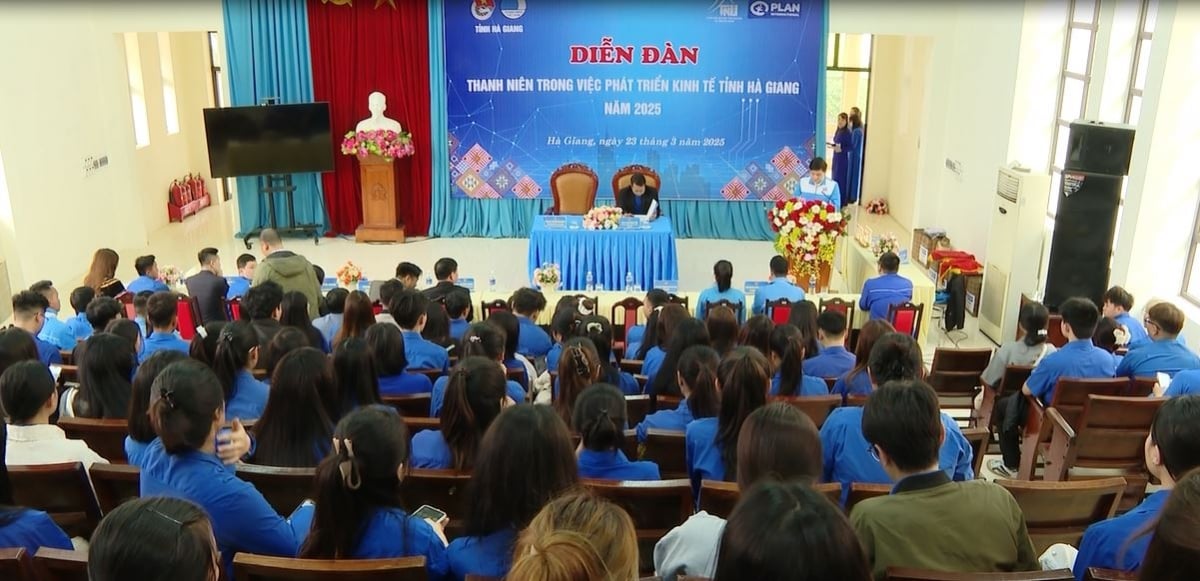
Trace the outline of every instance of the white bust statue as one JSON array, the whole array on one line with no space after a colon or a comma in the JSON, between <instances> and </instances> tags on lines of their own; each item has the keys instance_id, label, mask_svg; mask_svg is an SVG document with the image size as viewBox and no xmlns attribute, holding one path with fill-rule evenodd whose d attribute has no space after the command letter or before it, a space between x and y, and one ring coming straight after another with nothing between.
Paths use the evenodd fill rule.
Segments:
<instances>
[{"instance_id":1,"label":"white bust statue","mask_svg":"<svg viewBox=\"0 0 1200 581\"><path fill-rule=\"evenodd\" d=\"M369 95L368 103L371 116L357 124L356 131L388 130L398 132L402 132L402 127L400 123L383 115L386 108L386 99L385 95L379 92L374 92Z\"/></svg>"}]
</instances>

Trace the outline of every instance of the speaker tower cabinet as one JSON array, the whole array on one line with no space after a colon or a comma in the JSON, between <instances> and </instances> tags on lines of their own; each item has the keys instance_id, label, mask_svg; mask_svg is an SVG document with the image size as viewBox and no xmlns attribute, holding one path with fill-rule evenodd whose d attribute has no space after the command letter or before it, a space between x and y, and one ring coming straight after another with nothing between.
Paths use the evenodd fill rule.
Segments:
<instances>
[{"instance_id":1,"label":"speaker tower cabinet","mask_svg":"<svg viewBox=\"0 0 1200 581\"><path fill-rule=\"evenodd\" d=\"M1133 126L1079 120L1071 123L1069 129L1067 153L1064 168L1070 170L1103 174L1122 175L1128 174L1135 134Z\"/></svg>"},{"instance_id":2,"label":"speaker tower cabinet","mask_svg":"<svg viewBox=\"0 0 1200 581\"><path fill-rule=\"evenodd\" d=\"M1077 296L1091 298L1098 306L1109 282L1110 263L1118 211L1124 176L1099 173L1064 170L1058 195L1058 209L1048 266L1044 302L1053 311L1068 298Z\"/></svg>"}]
</instances>

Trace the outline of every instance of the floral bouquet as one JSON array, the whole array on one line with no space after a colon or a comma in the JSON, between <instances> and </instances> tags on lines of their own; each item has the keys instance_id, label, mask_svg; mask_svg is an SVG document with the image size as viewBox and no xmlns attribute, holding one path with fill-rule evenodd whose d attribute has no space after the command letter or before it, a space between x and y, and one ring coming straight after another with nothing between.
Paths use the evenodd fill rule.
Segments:
<instances>
[{"instance_id":1,"label":"floral bouquet","mask_svg":"<svg viewBox=\"0 0 1200 581\"><path fill-rule=\"evenodd\" d=\"M346 155L355 155L361 160L365 159L370 155L377 155L390 162L394 159L411 156L415 153L411 133L405 131L397 132L389 130L372 130L368 131L349 132L345 135L341 145L341 152Z\"/></svg>"},{"instance_id":2,"label":"floral bouquet","mask_svg":"<svg viewBox=\"0 0 1200 581\"><path fill-rule=\"evenodd\" d=\"M533 281L536 286L542 289L549 290L557 289L561 283L561 271L559 265L555 263L543 263L541 267L536 269L533 274Z\"/></svg>"},{"instance_id":3,"label":"floral bouquet","mask_svg":"<svg viewBox=\"0 0 1200 581\"><path fill-rule=\"evenodd\" d=\"M900 246L896 235L891 233L887 233L872 240L871 247L872 252L877 258L888 252L898 253Z\"/></svg>"},{"instance_id":4,"label":"floral bouquet","mask_svg":"<svg viewBox=\"0 0 1200 581\"><path fill-rule=\"evenodd\" d=\"M176 287L181 281L182 272L177 267L170 265L159 267L159 276L160 280L170 287Z\"/></svg>"},{"instance_id":5,"label":"floral bouquet","mask_svg":"<svg viewBox=\"0 0 1200 581\"><path fill-rule=\"evenodd\" d=\"M837 239L847 231L847 218L832 205L823 201L795 199L778 201L768 212L769 223L777 234L775 245L777 251L794 264L792 273L801 277L815 275L819 273L819 263L832 263Z\"/></svg>"},{"instance_id":6,"label":"floral bouquet","mask_svg":"<svg viewBox=\"0 0 1200 581\"><path fill-rule=\"evenodd\" d=\"M348 261L336 270L336 277L339 285L345 288L355 288L363 277L362 270L351 261Z\"/></svg>"},{"instance_id":7,"label":"floral bouquet","mask_svg":"<svg viewBox=\"0 0 1200 581\"><path fill-rule=\"evenodd\" d=\"M588 211L583 218L583 227L588 230L611 230L617 228L624 212L619 208L610 206L598 206Z\"/></svg>"},{"instance_id":8,"label":"floral bouquet","mask_svg":"<svg viewBox=\"0 0 1200 581\"><path fill-rule=\"evenodd\" d=\"M886 200L882 198L877 198L868 202L865 207L866 211L871 214L880 215L887 215L889 212L888 204Z\"/></svg>"}]
</instances>

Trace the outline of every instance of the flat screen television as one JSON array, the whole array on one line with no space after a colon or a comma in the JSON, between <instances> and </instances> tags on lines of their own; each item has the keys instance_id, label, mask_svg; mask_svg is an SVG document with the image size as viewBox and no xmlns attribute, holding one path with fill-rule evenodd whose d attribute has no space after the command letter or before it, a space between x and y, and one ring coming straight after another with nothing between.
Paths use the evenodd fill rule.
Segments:
<instances>
[{"instance_id":1,"label":"flat screen television","mask_svg":"<svg viewBox=\"0 0 1200 581\"><path fill-rule=\"evenodd\" d=\"M272 105L204 109L204 115L211 173L214 178L334 171L334 155L328 102Z\"/></svg>"}]
</instances>

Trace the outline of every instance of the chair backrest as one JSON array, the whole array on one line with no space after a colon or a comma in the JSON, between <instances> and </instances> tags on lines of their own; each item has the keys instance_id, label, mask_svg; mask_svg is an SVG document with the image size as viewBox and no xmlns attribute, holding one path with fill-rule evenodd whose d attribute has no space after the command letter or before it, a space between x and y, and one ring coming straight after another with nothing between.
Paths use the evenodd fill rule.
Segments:
<instances>
[{"instance_id":1,"label":"chair backrest","mask_svg":"<svg viewBox=\"0 0 1200 581\"><path fill-rule=\"evenodd\" d=\"M1033 366L1026 366L1010 365L1006 367L1000 383L997 387L997 397L1010 393L1016 393L1026 383L1034 368Z\"/></svg>"},{"instance_id":2,"label":"chair backrest","mask_svg":"<svg viewBox=\"0 0 1200 581\"><path fill-rule=\"evenodd\" d=\"M852 339L855 334L851 332L854 328L857 306L854 301L848 301L835 297L828 299L820 299L818 306L818 313L822 313L827 310L832 310L840 312L846 316L847 324L846 345L847 349L853 350L853 346Z\"/></svg>"},{"instance_id":3,"label":"chair backrest","mask_svg":"<svg viewBox=\"0 0 1200 581\"><path fill-rule=\"evenodd\" d=\"M920 335L921 320L925 306L924 304L915 304L907 301L902 303L890 305L888 311L887 319L899 333L904 333L916 338Z\"/></svg>"},{"instance_id":4,"label":"chair backrest","mask_svg":"<svg viewBox=\"0 0 1200 581\"><path fill-rule=\"evenodd\" d=\"M639 540L658 540L671 529L685 521L693 512L692 486L689 479L672 479L656 481L625 481L583 480L584 484L590 491L619 505L626 510L633 519Z\"/></svg>"},{"instance_id":5,"label":"chair backrest","mask_svg":"<svg viewBox=\"0 0 1200 581\"><path fill-rule=\"evenodd\" d=\"M889 581L1073 581L1075 577L1070 569L1061 569L1046 571L1016 572L983 572L961 573L942 572L910 568L894 567L889 567L886 572L885 579Z\"/></svg>"},{"instance_id":6,"label":"chair backrest","mask_svg":"<svg viewBox=\"0 0 1200 581\"><path fill-rule=\"evenodd\" d=\"M79 462L38 465L10 465L8 469L15 505L45 511L70 536L89 537L99 522L101 514L83 464Z\"/></svg>"},{"instance_id":7,"label":"chair backrest","mask_svg":"<svg viewBox=\"0 0 1200 581\"><path fill-rule=\"evenodd\" d=\"M659 176L656 171L647 166L637 164L633 164L621 168L616 171L612 178L612 192L614 199L618 196L620 190L629 185L631 178L634 173L640 173L645 177L647 186L661 189L661 181Z\"/></svg>"},{"instance_id":8,"label":"chair backrest","mask_svg":"<svg viewBox=\"0 0 1200 581\"><path fill-rule=\"evenodd\" d=\"M1126 395L1133 397L1147 397L1153 392L1153 388L1159 383L1157 377L1134 377L1131 381L1130 391Z\"/></svg>"},{"instance_id":9,"label":"chair backrest","mask_svg":"<svg viewBox=\"0 0 1200 581\"><path fill-rule=\"evenodd\" d=\"M34 571L31 557L24 548L6 548L0 549L0 578L15 581L38 581Z\"/></svg>"},{"instance_id":10,"label":"chair backrest","mask_svg":"<svg viewBox=\"0 0 1200 581\"><path fill-rule=\"evenodd\" d=\"M73 418L60 417L57 424L66 434L68 438L82 440L87 443L88 447L110 462L123 464L127 462L124 447L124 441L128 433L128 425L126 419L93 419L73 417Z\"/></svg>"},{"instance_id":11,"label":"chair backrest","mask_svg":"<svg viewBox=\"0 0 1200 581\"><path fill-rule=\"evenodd\" d=\"M381 396L383 403L394 408L404 417L430 417L431 409L431 393L420 393L418 394Z\"/></svg>"},{"instance_id":12,"label":"chair backrest","mask_svg":"<svg viewBox=\"0 0 1200 581\"><path fill-rule=\"evenodd\" d=\"M966 409L964 410L974 410L974 397L978 392L981 384L980 373L975 371L937 371L929 374L926 379L938 396L940 407L945 410Z\"/></svg>"},{"instance_id":13,"label":"chair backrest","mask_svg":"<svg viewBox=\"0 0 1200 581\"><path fill-rule=\"evenodd\" d=\"M440 418L409 416L401 415L401 420L405 425L410 436L424 430L440 430Z\"/></svg>"},{"instance_id":14,"label":"chair backrest","mask_svg":"<svg viewBox=\"0 0 1200 581\"><path fill-rule=\"evenodd\" d=\"M1075 426L1071 426L1055 407L1048 410L1053 432L1047 456L1044 479L1051 481L1067 480L1073 468L1124 470L1129 484L1124 495L1141 500L1148 479L1144 463L1144 443L1158 410L1164 402L1164 398L1124 397L1089 395ZM1123 498L1124 504L1131 505L1131 498Z\"/></svg>"},{"instance_id":15,"label":"chair backrest","mask_svg":"<svg viewBox=\"0 0 1200 581\"><path fill-rule=\"evenodd\" d=\"M714 481L705 479L701 481L699 504L699 509L715 516L727 519L740 497L740 490L735 482Z\"/></svg>"},{"instance_id":16,"label":"chair backrest","mask_svg":"<svg viewBox=\"0 0 1200 581\"><path fill-rule=\"evenodd\" d=\"M409 506L416 507L427 504L445 512L450 520L446 532L458 532L462 530L467 508L466 488L471 476L469 472L459 472L452 470L435 470L413 469L404 481L404 499ZM454 534L447 534L453 538Z\"/></svg>"},{"instance_id":17,"label":"chair backrest","mask_svg":"<svg viewBox=\"0 0 1200 581\"><path fill-rule=\"evenodd\" d=\"M687 478L685 432L650 429L642 446L642 459L654 461L659 467L661 476L666 479Z\"/></svg>"},{"instance_id":18,"label":"chair backrest","mask_svg":"<svg viewBox=\"0 0 1200 581\"><path fill-rule=\"evenodd\" d=\"M286 515L291 514L305 499L312 498L315 478L315 468L296 468L265 466L249 464L239 464L236 471L238 477L254 485L267 501L279 514Z\"/></svg>"},{"instance_id":19,"label":"chair backrest","mask_svg":"<svg viewBox=\"0 0 1200 581\"><path fill-rule=\"evenodd\" d=\"M842 485L838 482L833 482L829 483L817 483L812 486L813 490L823 495L833 504L840 507L842 491Z\"/></svg>"},{"instance_id":20,"label":"chair backrest","mask_svg":"<svg viewBox=\"0 0 1200 581\"><path fill-rule=\"evenodd\" d=\"M123 306L126 318L130 320L135 320L137 316L136 308L134 304L135 294L128 291L124 291L115 297Z\"/></svg>"},{"instance_id":21,"label":"chair backrest","mask_svg":"<svg viewBox=\"0 0 1200 581\"><path fill-rule=\"evenodd\" d=\"M34 569L40 581L88 581L87 564L88 553L84 551L65 550L42 547L37 550L33 560Z\"/></svg>"},{"instance_id":22,"label":"chair backrest","mask_svg":"<svg viewBox=\"0 0 1200 581\"><path fill-rule=\"evenodd\" d=\"M1089 395L1123 396L1129 391L1131 385L1129 378L1120 378L1082 379L1074 378L1062 378L1058 379L1050 406L1056 408L1073 427L1078 425L1077 421L1080 415Z\"/></svg>"},{"instance_id":23,"label":"chair backrest","mask_svg":"<svg viewBox=\"0 0 1200 581\"><path fill-rule=\"evenodd\" d=\"M241 300L240 298L235 298L233 299L228 299L224 300L225 308L230 321L237 321L242 319Z\"/></svg>"},{"instance_id":24,"label":"chair backrest","mask_svg":"<svg viewBox=\"0 0 1200 581\"><path fill-rule=\"evenodd\" d=\"M612 305L610 315L610 320L613 328L614 338L614 343L625 343L627 335L629 329L638 324L642 307L644 302L635 297L628 297ZM617 314L621 314L620 318Z\"/></svg>"},{"instance_id":25,"label":"chair backrest","mask_svg":"<svg viewBox=\"0 0 1200 581\"><path fill-rule=\"evenodd\" d=\"M792 307L792 302L784 297L776 300L769 300L765 302L765 311L767 316L777 325L783 325L788 323Z\"/></svg>"},{"instance_id":26,"label":"chair backrest","mask_svg":"<svg viewBox=\"0 0 1200 581\"><path fill-rule=\"evenodd\" d=\"M995 482L1007 489L1018 503L1025 517L1029 533L1038 555L1054 543L1063 543L1077 546L1085 529L1090 525L1113 516L1126 486L1125 478L1116 477L1100 479L1062 482L999 480Z\"/></svg>"},{"instance_id":27,"label":"chair backrest","mask_svg":"<svg viewBox=\"0 0 1200 581\"><path fill-rule=\"evenodd\" d=\"M685 310L690 312L689 300L688 296L684 295L678 295L673 293L668 295L668 302L671 304L676 304L682 306Z\"/></svg>"},{"instance_id":28,"label":"chair backrest","mask_svg":"<svg viewBox=\"0 0 1200 581\"><path fill-rule=\"evenodd\" d=\"M431 382L435 382L444 375L443 369L421 368L416 369L410 369L406 371L409 373L424 375L429 378Z\"/></svg>"},{"instance_id":29,"label":"chair backrest","mask_svg":"<svg viewBox=\"0 0 1200 581\"><path fill-rule=\"evenodd\" d=\"M234 580L239 581L424 581L428 578L424 557L412 557L381 559L351 559L337 560L285 558L243 553L234 555Z\"/></svg>"},{"instance_id":30,"label":"chair backrest","mask_svg":"<svg viewBox=\"0 0 1200 581\"><path fill-rule=\"evenodd\" d=\"M992 354L992 349L988 348L978 349L953 349L937 347L934 354L931 367L931 373L936 373L940 371L955 372L976 372L976 374L982 374L989 364Z\"/></svg>"},{"instance_id":31,"label":"chair backrest","mask_svg":"<svg viewBox=\"0 0 1200 581\"><path fill-rule=\"evenodd\" d=\"M180 335L183 340L190 341L195 335L195 329L202 324L199 306L198 297L182 296L177 301L177 329Z\"/></svg>"},{"instance_id":32,"label":"chair backrest","mask_svg":"<svg viewBox=\"0 0 1200 581\"><path fill-rule=\"evenodd\" d=\"M140 497L140 471L138 467L124 464L94 464L89 471L96 498L102 513L107 514L125 502Z\"/></svg>"},{"instance_id":33,"label":"chair backrest","mask_svg":"<svg viewBox=\"0 0 1200 581\"><path fill-rule=\"evenodd\" d=\"M578 163L569 163L558 168L552 175L550 179L551 190L554 202L553 211L561 215L580 215L584 214L594 207L598 186L598 178L594 171L584 164Z\"/></svg>"},{"instance_id":34,"label":"chair backrest","mask_svg":"<svg viewBox=\"0 0 1200 581\"><path fill-rule=\"evenodd\" d=\"M682 401L681 396L663 395L658 395L656 398L655 411L664 410L672 410L677 408Z\"/></svg>"},{"instance_id":35,"label":"chair backrest","mask_svg":"<svg viewBox=\"0 0 1200 581\"><path fill-rule=\"evenodd\" d=\"M846 502L846 512L848 515L858 503L868 499L880 496L885 496L891 493L892 485L888 484L866 483L852 483L850 489Z\"/></svg>"},{"instance_id":36,"label":"chair backrest","mask_svg":"<svg viewBox=\"0 0 1200 581\"><path fill-rule=\"evenodd\" d=\"M706 320L711 313L713 309L719 306L723 306L732 310L737 317L742 318L742 312L744 308L744 304L739 302L733 302L726 299L721 299L716 302L705 302L705 316Z\"/></svg>"},{"instance_id":37,"label":"chair backrest","mask_svg":"<svg viewBox=\"0 0 1200 581\"><path fill-rule=\"evenodd\" d=\"M771 400L787 403L806 414L819 429L832 411L842 404L842 397L838 395L830 395L826 396L771 396Z\"/></svg>"},{"instance_id":38,"label":"chair backrest","mask_svg":"<svg viewBox=\"0 0 1200 581\"><path fill-rule=\"evenodd\" d=\"M989 429L976 427L974 428L963 428L961 432L971 446L973 453L973 471L977 478L982 478L981 471L984 457L990 441L991 433Z\"/></svg>"},{"instance_id":39,"label":"chair backrest","mask_svg":"<svg viewBox=\"0 0 1200 581\"><path fill-rule=\"evenodd\" d=\"M483 320L486 320L493 312L500 311L510 311L510 308L507 302L501 299L497 299L492 301L485 301L481 302L481 311Z\"/></svg>"},{"instance_id":40,"label":"chair backrest","mask_svg":"<svg viewBox=\"0 0 1200 581\"><path fill-rule=\"evenodd\" d=\"M1089 567L1085 574L1084 581L1136 581L1138 578L1138 573L1099 568L1097 567Z\"/></svg>"},{"instance_id":41,"label":"chair backrest","mask_svg":"<svg viewBox=\"0 0 1200 581\"><path fill-rule=\"evenodd\" d=\"M640 424L651 411L651 406L650 395L629 395L625 396L627 412L627 419L628 425L633 426Z\"/></svg>"}]
</instances>

